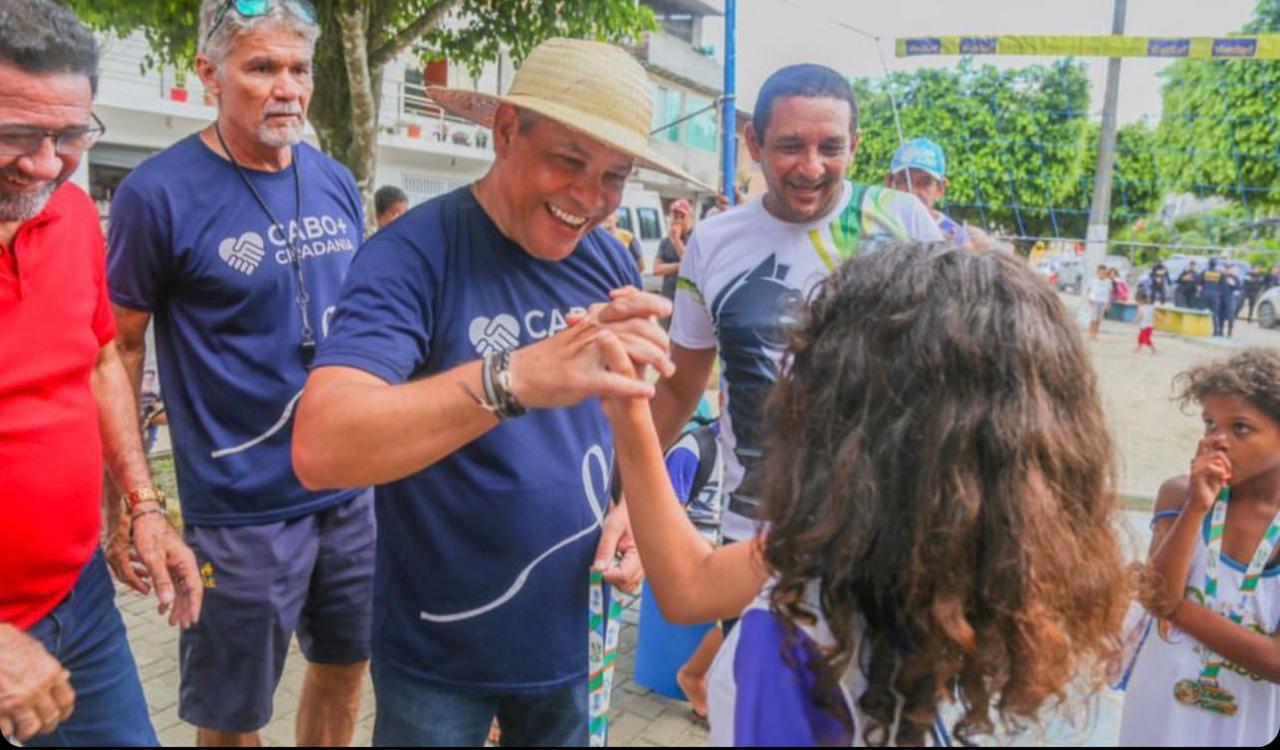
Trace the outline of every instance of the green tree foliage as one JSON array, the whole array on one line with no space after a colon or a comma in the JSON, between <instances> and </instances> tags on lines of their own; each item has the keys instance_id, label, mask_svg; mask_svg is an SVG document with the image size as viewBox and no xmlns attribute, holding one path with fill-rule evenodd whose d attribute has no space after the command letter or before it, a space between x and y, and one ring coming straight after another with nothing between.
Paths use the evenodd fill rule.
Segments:
<instances>
[{"instance_id":1,"label":"green tree foliage","mask_svg":"<svg viewBox=\"0 0 1280 750\"><path fill-rule=\"evenodd\" d=\"M1258 0L1254 13L1253 19L1245 26L1244 31L1252 34L1275 33L1280 31L1280 0Z\"/></svg>"},{"instance_id":2,"label":"green tree foliage","mask_svg":"<svg viewBox=\"0 0 1280 750\"><path fill-rule=\"evenodd\" d=\"M423 60L448 59L463 64L476 73L502 50L518 63L536 44L553 35L613 41L627 40L657 26L652 10L631 0L313 0L322 32L315 58L316 87L309 116L324 149L352 169L370 207L374 177L378 109L383 67L410 48ZM74 9L89 26L122 35L141 30L153 47L149 64L164 63L187 69L195 56L199 0L59 0Z\"/></svg>"},{"instance_id":3,"label":"green tree foliage","mask_svg":"<svg viewBox=\"0 0 1280 750\"><path fill-rule=\"evenodd\" d=\"M1087 223L1099 129L1088 117L1089 85L1083 65L1070 60L1005 71L965 59L953 69L929 69L894 73L887 79L861 79L853 81L860 106L862 140L852 173L856 180L882 182L899 141L889 95L890 87L897 100L903 138L928 137L941 145L947 154L949 186L945 209L955 217L1009 235L1028 237L1083 237ZM1123 127L1118 134L1119 150L1114 181L1113 223L1149 213L1159 200L1151 153L1152 129L1140 123Z\"/></svg>"},{"instance_id":4,"label":"green tree foliage","mask_svg":"<svg viewBox=\"0 0 1280 750\"><path fill-rule=\"evenodd\" d=\"M1240 203L1247 218L1273 216L1280 207L1280 128L1277 124L1276 102L1280 100L1280 61L1236 60L1181 60L1164 69L1162 90L1163 112L1157 135L1159 173L1178 190L1202 196L1218 195ZM1280 33L1280 0L1261 0L1256 8L1254 19L1243 30L1249 33Z\"/></svg>"},{"instance_id":5,"label":"green tree foliage","mask_svg":"<svg viewBox=\"0 0 1280 750\"><path fill-rule=\"evenodd\" d=\"M1142 217L1113 235L1109 253L1130 256L1138 266L1151 263L1158 257L1168 257L1176 253L1203 255L1217 255L1225 253L1254 264L1269 267L1280 258L1280 243L1273 223L1249 221L1241 204L1229 204L1182 216L1168 222L1156 216Z\"/></svg>"},{"instance_id":6,"label":"green tree foliage","mask_svg":"<svg viewBox=\"0 0 1280 750\"><path fill-rule=\"evenodd\" d=\"M1112 191L1109 223L1112 228L1121 228L1157 209L1168 190L1156 171L1157 152L1155 128L1144 121L1136 121L1120 126L1117 130L1116 157L1112 179ZM1096 172L1096 157L1101 128L1099 122L1091 121L1088 125L1088 154L1079 206L1087 214L1092 197L1093 182Z\"/></svg>"}]
</instances>

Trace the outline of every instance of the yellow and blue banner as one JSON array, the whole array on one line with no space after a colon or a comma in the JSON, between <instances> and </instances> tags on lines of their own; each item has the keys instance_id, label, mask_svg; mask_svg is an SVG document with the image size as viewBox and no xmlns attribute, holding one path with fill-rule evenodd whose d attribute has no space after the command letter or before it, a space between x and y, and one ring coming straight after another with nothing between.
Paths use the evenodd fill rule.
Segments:
<instances>
[{"instance_id":1,"label":"yellow and blue banner","mask_svg":"<svg viewBox=\"0 0 1280 750\"><path fill-rule=\"evenodd\" d=\"M899 57L935 55L1016 55L1049 56L1280 60L1280 35L1213 37L1147 37L1118 36L940 36L897 38L895 54Z\"/></svg>"}]
</instances>

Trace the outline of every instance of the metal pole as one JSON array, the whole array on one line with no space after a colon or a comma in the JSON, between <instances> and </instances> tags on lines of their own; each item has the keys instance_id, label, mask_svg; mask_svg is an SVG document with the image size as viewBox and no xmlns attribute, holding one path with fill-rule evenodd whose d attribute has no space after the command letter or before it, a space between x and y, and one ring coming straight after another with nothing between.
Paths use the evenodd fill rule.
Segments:
<instances>
[{"instance_id":1,"label":"metal pole","mask_svg":"<svg viewBox=\"0 0 1280 750\"><path fill-rule=\"evenodd\" d=\"M725 43L724 84L723 108L721 120L722 134L722 183L724 194L730 207L736 204L736 164L737 160L736 113L736 0L726 0L725 13Z\"/></svg>"},{"instance_id":2,"label":"metal pole","mask_svg":"<svg viewBox=\"0 0 1280 750\"><path fill-rule=\"evenodd\" d=\"M1118 90L1121 58L1109 58L1103 113L1095 174L1095 183L1086 238L1087 242L1085 274L1089 279L1095 268L1105 259L1109 227L1109 216L1116 141ZM1112 30L1113 35L1123 35L1124 30L1127 0L1115 0Z\"/></svg>"}]
</instances>

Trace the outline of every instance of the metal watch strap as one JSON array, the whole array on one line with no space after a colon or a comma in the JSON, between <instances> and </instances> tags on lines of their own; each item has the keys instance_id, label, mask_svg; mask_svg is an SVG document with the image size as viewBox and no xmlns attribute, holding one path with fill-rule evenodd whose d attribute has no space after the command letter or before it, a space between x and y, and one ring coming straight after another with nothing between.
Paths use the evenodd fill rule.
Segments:
<instances>
[{"instance_id":1,"label":"metal watch strap","mask_svg":"<svg viewBox=\"0 0 1280 750\"><path fill-rule=\"evenodd\" d=\"M503 420L520 416L526 413L526 409L518 402L511 389L510 361L511 353L505 350L485 354L482 369L482 379L486 397L493 412L498 418Z\"/></svg>"}]
</instances>

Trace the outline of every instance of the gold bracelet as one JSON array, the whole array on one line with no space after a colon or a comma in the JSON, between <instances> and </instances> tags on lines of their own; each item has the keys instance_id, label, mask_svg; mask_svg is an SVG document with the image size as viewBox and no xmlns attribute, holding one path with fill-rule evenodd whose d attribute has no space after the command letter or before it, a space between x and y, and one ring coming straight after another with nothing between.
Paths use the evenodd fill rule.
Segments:
<instances>
[{"instance_id":1,"label":"gold bracelet","mask_svg":"<svg viewBox=\"0 0 1280 750\"><path fill-rule=\"evenodd\" d=\"M152 486L134 490L124 495L121 500L125 513L132 514L136 507L142 503L155 502L162 510L167 508L165 495L162 490Z\"/></svg>"}]
</instances>

